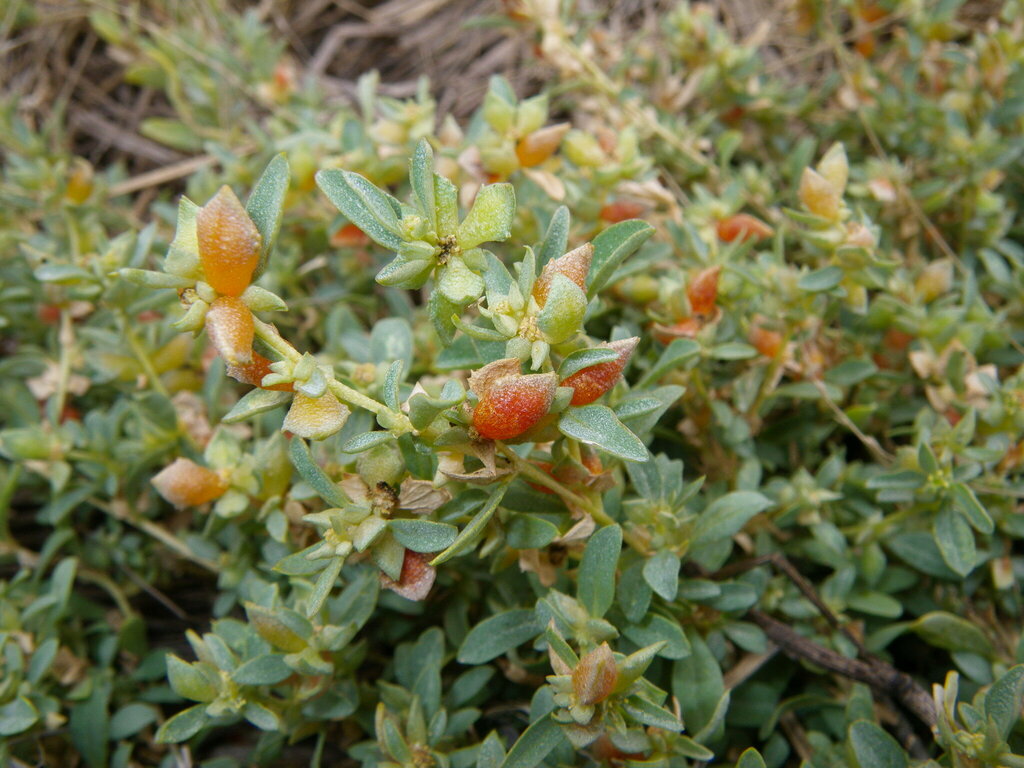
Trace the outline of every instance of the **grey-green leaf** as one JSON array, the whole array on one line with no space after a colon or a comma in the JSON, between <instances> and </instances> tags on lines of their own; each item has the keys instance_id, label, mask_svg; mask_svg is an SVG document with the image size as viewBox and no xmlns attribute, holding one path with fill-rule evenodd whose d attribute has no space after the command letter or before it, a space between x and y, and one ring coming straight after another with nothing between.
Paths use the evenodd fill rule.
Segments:
<instances>
[{"instance_id":1,"label":"grey-green leaf","mask_svg":"<svg viewBox=\"0 0 1024 768\"><path fill-rule=\"evenodd\" d=\"M559 724L549 715L546 715L532 723L521 735L509 752L500 768L534 768L541 763L548 754L557 746L564 741Z\"/></svg>"},{"instance_id":2,"label":"grey-green leaf","mask_svg":"<svg viewBox=\"0 0 1024 768\"><path fill-rule=\"evenodd\" d=\"M291 399L292 393L284 391L268 390L254 388L240 399L222 419L223 423L236 423L279 407Z\"/></svg>"},{"instance_id":3,"label":"grey-green leaf","mask_svg":"<svg viewBox=\"0 0 1024 768\"><path fill-rule=\"evenodd\" d=\"M848 728L848 745L858 765L862 768L906 768L909 764L906 754L893 737L877 725L867 720L857 720Z\"/></svg>"},{"instance_id":4,"label":"grey-green leaf","mask_svg":"<svg viewBox=\"0 0 1024 768\"><path fill-rule=\"evenodd\" d=\"M773 502L762 494L751 491L735 491L717 499L708 506L697 520L691 541L691 546L695 547L732 536L739 532L748 521L757 514L772 506Z\"/></svg>"},{"instance_id":5,"label":"grey-green leaf","mask_svg":"<svg viewBox=\"0 0 1024 768\"><path fill-rule=\"evenodd\" d=\"M535 612L529 609L513 609L489 617L473 628L467 635L460 647L457 656L459 662L465 664L481 664L487 662L532 639L542 632L543 628L538 624Z\"/></svg>"},{"instance_id":6,"label":"grey-green leaf","mask_svg":"<svg viewBox=\"0 0 1024 768\"><path fill-rule=\"evenodd\" d=\"M261 243L259 261L252 279L256 280L265 270L281 224L284 201L290 182L290 168L286 157L282 152L272 159L255 185L246 203L246 210L261 235Z\"/></svg>"},{"instance_id":7,"label":"grey-green leaf","mask_svg":"<svg viewBox=\"0 0 1024 768\"><path fill-rule=\"evenodd\" d=\"M646 222L637 219L633 219L614 224L599 234L593 241L594 251L593 258L587 281L588 289L588 297L592 297L600 291L625 259L637 250L654 232L654 227Z\"/></svg>"},{"instance_id":8,"label":"grey-green leaf","mask_svg":"<svg viewBox=\"0 0 1024 768\"><path fill-rule=\"evenodd\" d=\"M388 523L394 537L406 548L416 552L427 553L440 552L448 548L455 540L458 533L456 526L446 523L420 519L393 519Z\"/></svg>"},{"instance_id":9,"label":"grey-green leaf","mask_svg":"<svg viewBox=\"0 0 1024 768\"><path fill-rule=\"evenodd\" d=\"M316 175L317 184L333 204L353 223L374 241L386 248L397 251L403 243L398 218L390 196L362 176L354 172L335 169L320 170Z\"/></svg>"},{"instance_id":10,"label":"grey-green leaf","mask_svg":"<svg viewBox=\"0 0 1024 768\"><path fill-rule=\"evenodd\" d=\"M578 598L592 616L598 618L602 617L612 605L615 593L615 578L622 542L622 529L617 525L610 525L602 528L592 535L585 548L578 572Z\"/></svg>"},{"instance_id":11,"label":"grey-green leaf","mask_svg":"<svg viewBox=\"0 0 1024 768\"><path fill-rule=\"evenodd\" d=\"M587 444L593 445L610 454L629 461L645 461L649 455L646 446L618 419L610 408L602 405L589 405L569 408L559 420L558 427L562 434Z\"/></svg>"},{"instance_id":12,"label":"grey-green leaf","mask_svg":"<svg viewBox=\"0 0 1024 768\"><path fill-rule=\"evenodd\" d=\"M657 594L667 601L673 601L676 597L679 583L680 559L676 554L670 551L660 551L647 560L643 568L643 574L646 581Z\"/></svg>"}]
</instances>

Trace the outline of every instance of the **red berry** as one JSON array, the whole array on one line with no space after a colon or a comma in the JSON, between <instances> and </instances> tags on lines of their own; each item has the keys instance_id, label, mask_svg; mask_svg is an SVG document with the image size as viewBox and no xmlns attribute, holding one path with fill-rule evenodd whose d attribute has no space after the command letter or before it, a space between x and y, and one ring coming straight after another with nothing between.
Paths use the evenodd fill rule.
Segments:
<instances>
[{"instance_id":1,"label":"red berry","mask_svg":"<svg viewBox=\"0 0 1024 768\"><path fill-rule=\"evenodd\" d=\"M639 336L609 343L605 346L618 352L618 358L612 361L597 364L581 370L569 376L561 382L561 386L572 387L574 392L571 402L574 406L585 405L593 402L612 388L616 383L639 341Z\"/></svg>"}]
</instances>

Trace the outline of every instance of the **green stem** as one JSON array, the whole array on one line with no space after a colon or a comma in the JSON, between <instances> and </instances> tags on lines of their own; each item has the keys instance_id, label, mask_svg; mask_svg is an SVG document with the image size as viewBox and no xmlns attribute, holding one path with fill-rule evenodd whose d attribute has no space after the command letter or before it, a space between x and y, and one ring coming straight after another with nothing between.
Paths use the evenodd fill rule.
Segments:
<instances>
[{"instance_id":1,"label":"green stem","mask_svg":"<svg viewBox=\"0 0 1024 768\"><path fill-rule=\"evenodd\" d=\"M616 522L603 510L603 506L568 489L554 478L536 466L524 460L508 447L499 444L499 449L504 456L510 460L517 472L530 482L547 488L559 496L566 504L580 509L588 513L601 525L612 525Z\"/></svg>"},{"instance_id":2,"label":"green stem","mask_svg":"<svg viewBox=\"0 0 1024 768\"><path fill-rule=\"evenodd\" d=\"M133 353L139 362L152 386L158 393L170 399L170 394L163 383L150 358L131 326L126 314L122 313L122 322L123 332Z\"/></svg>"},{"instance_id":3,"label":"green stem","mask_svg":"<svg viewBox=\"0 0 1024 768\"><path fill-rule=\"evenodd\" d=\"M220 574L220 566L215 562L196 554L189 549L187 545L172 533L157 523L148 519L134 516L118 511L113 504L109 505L98 499L90 498L90 503L107 514L140 530L163 544L182 557L194 563L215 574Z\"/></svg>"},{"instance_id":4,"label":"green stem","mask_svg":"<svg viewBox=\"0 0 1024 768\"><path fill-rule=\"evenodd\" d=\"M378 416L382 426L397 434L415 432L409 418L403 413L396 411L360 392L332 378L327 385L330 391L340 400L354 406L366 409ZM288 341L284 339L273 325L254 318L255 335L275 352L288 361L296 364L303 356Z\"/></svg>"},{"instance_id":5,"label":"green stem","mask_svg":"<svg viewBox=\"0 0 1024 768\"><path fill-rule=\"evenodd\" d=\"M10 463L8 467L0 493L0 540L5 541L13 540L9 525L10 513L10 504L19 481L21 472L21 463Z\"/></svg>"},{"instance_id":6,"label":"green stem","mask_svg":"<svg viewBox=\"0 0 1024 768\"><path fill-rule=\"evenodd\" d=\"M112 599L123 616L129 617L135 614L127 597L121 588L111 579L102 573L88 568L78 567L75 576L83 581L95 584L104 590ZM40 557L37 553L18 544L12 540L0 541L0 555L13 555L23 567L35 568L39 565Z\"/></svg>"},{"instance_id":7,"label":"green stem","mask_svg":"<svg viewBox=\"0 0 1024 768\"><path fill-rule=\"evenodd\" d=\"M52 420L55 425L59 424L66 400L71 373L72 361L75 349L72 319L69 311L65 308L61 310L59 334L58 338L60 345L60 358L58 368L58 379L56 395L51 413Z\"/></svg>"}]
</instances>

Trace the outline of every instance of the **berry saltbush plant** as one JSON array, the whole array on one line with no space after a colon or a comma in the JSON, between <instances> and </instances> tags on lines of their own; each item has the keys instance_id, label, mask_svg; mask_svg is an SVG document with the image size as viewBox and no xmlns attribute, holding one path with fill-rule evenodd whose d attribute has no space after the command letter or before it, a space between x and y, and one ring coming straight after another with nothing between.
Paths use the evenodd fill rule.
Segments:
<instances>
[{"instance_id":1,"label":"berry saltbush plant","mask_svg":"<svg viewBox=\"0 0 1024 768\"><path fill-rule=\"evenodd\" d=\"M753 38L738 39L707 5L679 3L635 38L560 3L508 2L498 23L536 52L550 80L524 98L497 75L468 122L438 114L426 83L408 100L381 96L374 74L357 83L357 106L337 108L313 79L301 80L255 15L226 17L213 68L203 46L176 44L127 13L96 9L92 28L129 63L128 78L166 91L176 116L147 123L149 139L208 153L209 165L139 210L124 202L138 180L70 158L59 135L31 129L7 106L0 237L14 255L0 263L0 323L3 331L0 504L0 758L14 765L344 765L469 768L586 766L1024 766L1021 572L1024 406L1024 257L1019 226L1023 18L1011 3L981 26L957 3L800 4L794 11L823 78L784 83ZM181 18L180 41L197 33Z\"/></svg>"}]
</instances>

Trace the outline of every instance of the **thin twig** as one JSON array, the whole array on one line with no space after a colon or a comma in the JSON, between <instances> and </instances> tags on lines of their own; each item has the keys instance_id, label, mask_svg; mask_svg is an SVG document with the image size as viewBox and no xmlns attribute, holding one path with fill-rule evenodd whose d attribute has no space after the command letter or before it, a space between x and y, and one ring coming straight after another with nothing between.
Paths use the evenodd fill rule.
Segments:
<instances>
[{"instance_id":1,"label":"thin twig","mask_svg":"<svg viewBox=\"0 0 1024 768\"><path fill-rule=\"evenodd\" d=\"M842 676L868 684L880 694L891 696L929 728L934 727L937 721L933 701L928 692L908 675L876 657L869 660L851 659L806 638L784 623L756 609L747 612L747 616L764 630L769 639L780 647L782 651L795 660L807 661Z\"/></svg>"}]
</instances>

